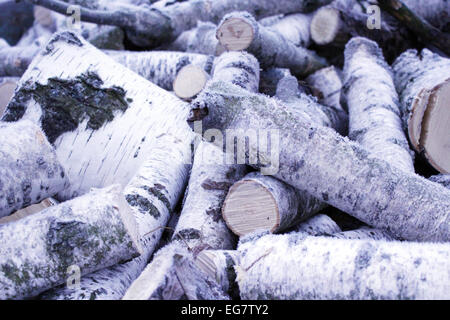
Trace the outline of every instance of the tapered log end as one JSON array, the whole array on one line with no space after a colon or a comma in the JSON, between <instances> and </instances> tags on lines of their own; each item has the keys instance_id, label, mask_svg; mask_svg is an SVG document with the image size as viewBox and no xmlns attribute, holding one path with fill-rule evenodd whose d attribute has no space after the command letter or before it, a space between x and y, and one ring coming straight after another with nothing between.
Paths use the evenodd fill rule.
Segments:
<instances>
[{"instance_id":1,"label":"tapered log end","mask_svg":"<svg viewBox=\"0 0 450 320\"><path fill-rule=\"evenodd\" d=\"M233 13L226 16L224 18L218 27L217 30L216 36L219 42L226 50L231 51L237 51L244 50L248 48L252 42L255 36L255 28L256 22L251 15L237 12L238 13Z\"/></svg>"},{"instance_id":2,"label":"tapered log end","mask_svg":"<svg viewBox=\"0 0 450 320\"><path fill-rule=\"evenodd\" d=\"M229 228L237 235L241 236L249 234L259 230L268 230L273 232L280 226L280 219L279 212L276 201L266 187L256 181L250 180L243 180L232 186L224 202L222 213L224 219Z\"/></svg>"},{"instance_id":3,"label":"tapered log end","mask_svg":"<svg viewBox=\"0 0 450 320\"><path fill-rule=\"evenodd\" d=\"M450 135L448 129L450 126L450 79L436 87L431 92L427 108L424 114L420 139L421 148L423 148L425 156L433 167L442 173L450 173Z\"/></svg>"},{"instance_id":4,"label":"tapered log end","mask_svg":"<svg viewBox=\"0 0 450 320\"><path fill-rule=\"evenodd\" d=\"M194 97L203 90L205 86L208 79L208 76L204 70L197 66L193 65L187 65L180 70L175 79L173 84L173 88L175 93L179 98L184 99L190 99Z\"/></svg>"},{"instance_id":5,"label":"tapered log end","mask_svg":"<svg viewBox=\"0 0 450 320\"><path fill-rule=\"evenodd\" d=\"M311 37L316 44L321 45L326 45L332 43L336 38L341 27L341 20L339 11L333 8L323 7L317 11L312 20L310 27Z\"/></svg>"},{"instance_id":6,"label":"tapered log end","mask_svg":"<svg viewBox=\"0 0 450 320\"><path fill-rule=\"evenodd\" d=\"M13 80L7 80L1 83L0 84L0 118L4 112L9 102L13 96L15 89L17 85L17 82Z\"/></svg>"}]
</instances>

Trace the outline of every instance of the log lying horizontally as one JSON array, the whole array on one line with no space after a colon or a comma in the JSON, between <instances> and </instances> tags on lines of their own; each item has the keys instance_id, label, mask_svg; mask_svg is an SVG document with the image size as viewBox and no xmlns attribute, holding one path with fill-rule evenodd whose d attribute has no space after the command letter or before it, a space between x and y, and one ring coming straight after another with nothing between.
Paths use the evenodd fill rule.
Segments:
<instances>
[{"instance_id":1,"label":"log lying horizontally","mask_svg":"<svg viewBox=\"0 0 450 320\"><path fill-rule=\"evenodd\" d=\"M347 45L345 51L345 67L344 71L345 91L348 106L350 123L349 130L350 139L357 141L373 155L378 157L403 170L414 173L413 155L402 127L398 95L395 88L391 69L384 59L382 51L375 42L361 37L354 37Z\"/></svg>"},{"instance_id":2,"label":"log lying horizontally","mask_svg":"<svg viewBox=\"0 0 450 320\"><path fill-rule=\"evenodd\" d=\"M22 121L15 123L0 123L0 218L8 215L20 209L39 202L64 190L69 186L69 181L65 172L61 164L58 160L54 148L50 145L41 129L29 121Z\"/></svg>"},{"instance_id":3,"label":"log lying horizontally","mask_svg":"<svg viewBox=\"0 0 450 320\"><path fill-rule=\"evenodd\" d=\"M82 21L118 26L126 29L128 38L135 44L142 47L155 47L163 43L175 40L182 32L194 28L199 20L217 23L225 13L234 12L237 8L244 10L261 17L284 13L305 12L310 12L323 5L329 4L332 0L318 0L314 1L304 0L293 1L289 0L250 0L246 1L236 0L195 0L182 2L152 10L145 6L123 6L111 5L109 10L92 10L81 7L80 16ZM43 6L66 15L69 4L54 0L27 0L32 3Z\"/></svg>"},{"instance_id":4,"label":"log lying horizontally","mask_svg":"<svg viewBox=\"0 0 450 320\"><path fill-rule=\"evenodd\" d=\"M324 214L318 214L303 222L296 226L292 232L303 233L314 236L321 236L330 235L341 232L341 228L337 225L335 221L328 216Z\"/></svg>"},{"instance_id":5,"label":"log lying horizontally","mask_svg":"<svg viewBox=\"0 0 450 320\"><path fill-rule=\"evenodd\" d=\"M408 133L410 142L417 152L423 154L433 167L443 173L450 173L450 136L447 131L450 124L450 104L448 103L450 94L450 60L425 49L419 54L414 50L407 51L397 58L393 66L395 74L395 84L400 96L404 125Z\"/></svg>"},{"instance_id":6,"label":"log lying horizontally","mask_svg":"<svg viewBox=\"0 0 450 320\"><path fill-rule=\"evenodd\" d=\"M138 242L136 222L118 184L107 188L95 190L86 195L47 209L11 223L0 225L0 238L2 245L0 249L0 299L17 299L34 296L50 288L65 282L68 276L68 268L74 266L79 267L81 274L87 274L96 270L107 267L134 257L140 254L142 250Z\"/></svg>"},{"instance_id":7,"label":"log lying horizontally","mask_svg":"<svg viewBox=\"0 0 450 320\"><path fill-rule=\"evenodd\" d=\"M150 257L159 243L164 229L186 185L190 166L184 161L190 153L191 145L168 135L164 135L158 139L157 145L153 147L147 158L133 179L128 183L123 192L127 201L130 206L137 224L139 239L142 250L141 256L131 261L98 271L81 278L79 286L72 288L62 286L45 293L42 299L61 300L114 300L121 299L132 283L140 274L147 264ZM171 165L166 164L166 159L171 159Z\"/></svg>"},{"instance_id":8,"label":"log lying horizontally","mask_svg":"<svg viewBox=\"0 0 450 320\"><path fill-rule=\"evenodd\" d=\"M246 50L255 55L263 68L272 66L284 68L288 68L295 74L304 76L326 66L327 62L313 52L297 46L282 35L276 31L258 24L254 17L246 12L236 12L226 15L218 26L217 31L217 36L222 46L228 50L235 51Z\"/></svg>"},{"instance_id":9,"label":"log lying horizontally","mask_svg":"<svg viewBox=\"0 0 450 320\"><path fill-rule=\"evenodd\" d=\"M411 173L405 172L371 155L359 145L337 134L333 129L312 125L302 113L298 112L276 100L260 95L251 93L236 86L222 81L211 81L205 89L193 103L190 121L195 121L203 118L203 128L230 129L278 130L282 133L279 138L279 169L274 176L301 190L307 191L312 195L374 227L391 231L394 235L403 239L425 241L430 240L447 242L450 238L450 191L439 185ZM254 140L248 144L252 152L259 149ZM268 158L268 152L259 150L259 157Z\"/></svg>"},{"instance_id":10,"label":"log lying horizontally","mask_svg":"<svg viewBox=\"0 0 450 320\"><path fill-rule=\"evenodd\" d=\"M334 238L345 239L374 240L392 241L396 240L392 235L385 231L368 227L363 227L353 230L345 231L337 233L330 235Z\"/></svg>"},{"instance_id":11,"label":"log lying horizontally","mask_svg":"<svg viewBox=\"0 0 450 320\"><path fill-rule=\"evenodd\" d=\"M22 118L31 120L41 126L49 139L55 146L58 157L62 164L71 183L70 187L58 195L62 200L86 193L91 187L102 187L115 183L126 185L144 162L162 134L168 134L188 144L192 141L192 131L186 121L189 111L187 104L117 63L81 38L70 32L62 32L55 35L44 50L36 57L22 78L12 100L4 114L2 120L12 122ZM61 70L60 65L66 66Z\"/></svg>"},{"instance_id":12,"label":"log lying horizontally","mask_svg":"<svg viewBox=\"0 0 450 320\"><path fill-rule=\"evenodd\" d=\"M450 280L450 252L448 244L395 242L396 241L346 240L317 237L307 237L289 234L291 235L266 235L257 240L243 243L238 247L241 257L240 264L237 268L237 278L242 299L289 299L356 299L378 299L382 300L393 299L450 299L448 287Z\"/></svg>"}]
</instances>

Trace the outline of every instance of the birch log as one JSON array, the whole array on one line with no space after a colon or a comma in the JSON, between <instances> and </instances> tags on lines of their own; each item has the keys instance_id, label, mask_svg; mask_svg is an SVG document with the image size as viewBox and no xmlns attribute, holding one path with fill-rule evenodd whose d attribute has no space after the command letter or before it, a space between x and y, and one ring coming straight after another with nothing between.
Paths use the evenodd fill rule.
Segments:
<instances>
[{"instance_id":1,"label":"birch log","mask_svg":"<svg viewBox=\"0 0 450 320\"><path fill-rule=\"evenodd\" d=\"M450 251L447 244L374 241L370 240L346 240L315 237L306 238L302 235L267 235L253 242L248 242L238 246L241 257L240 265L236 269L241 298L254 300L265 299L295 300L300 299L329 300L403 300L446 299L450 298Z\"/></svg>"},{"instance_id":2,"label":"birch log","mask_svg":"<svg viewBox=\"0 0 450 320\"><path fill-rule=\"evenodd\" d=\"M428 179L434 182L438 183L449 189L450 189L450 174L445 174L447 175L441 174L442 175L433 176Z\"/></svg>"},{"instance_id":3,"label":"birch log","mask_svg":"<svg viewBox=\"0 0 450 320\"><path fill-rule=\"evenodd\" d=\"M332 0L318 0L314 1L304 0L293 1L287 0L250 0L244 2L240 0L192 0L172 4L172 5L159 7L155 10L150 9L146 6L120 5L111 6L110 10L92 10L82 7L80 16L82 21L118 26L126 29L128 38L136 45L142 47L155 47L165 42L170 42L174 40L183 32L195 27L198 20L218 23L224 14L235 11L236 9L248 11L260 18L267 16L284 13L303 12L310 12L323 5L329 4ZM69 4L54 0L27 0L32 3L43 6L66 15Z\"/></svg>"},{"instance_id":4,"label":"birch log","mask_svg":"<svg viewBox=\"0 0 450 320\"><path fill-rule=\"evenodd\" d=\"M86 195L47 209L14 222L0 225L0 237L2 244L0 251L0 299L16 299L32 297L56 285L61 284L66 281L68 268L74 266L79 268L81 274L87 274L94 271L137 256L142 252L138 241L136 224L131 211L121 192L119 184L107 188L94 190Z\"/></svg>"},{"instance_id":5,"label":"birch log","mask_svg":"<svg viewBox=\"0 0 450 320\"><path fill-rule=\"evenodd\" d=\"M263 68L272 67L289 68L294 74L304 76L326 66L327 62L313 52L297 46L282 35L276 31L265 27L259 24L252 15L247 12L235 12L226 15L218 26L217 31L217 37L224 48L230 51L235 51L246 50L255 55Z\"/></svg>"},{"instance_id":6,"label":"birch log","mask_svg":"<svg viewBox=\"0 0 450 320\"><path fill-rule=\"evenodd\" d=\"M370 240L370 239L375 240L392 241L396 240L392 235L385 231L368 227L363 227L353 230L345 231L336 233L331 235L333 238L344 239L349 239Z\"/></svg>"},{"instance_id":7,"label":"birch log","mask_svg":"<svg viewBox=\"0 0 450 320\"><path fill-rule=\"evenodd\" d=\"M348 104L350 124L349 129L349 138L358 142L372 154L405 171L414 172L413 154L410 148L402 126L398 95L395 88L391 69L384 59L382 51L375 42L361 37L354 37L347 45L345 51L345 67L344 71L346 100Z\"/></svg>"},{"instance_id":8,"label":"birch log","mask_svg":"<svg viewBox=\"0 0 450 320\"><path fill-rule=\"evenodd\" d=\"M288 76L292 76L292 75L289 69L281 68L268 68L270 69L261 70L260 75L260 87L259 89L261 93L271 96L275 96L278 84L281 79Z\"/></svg>"},{"instance_id":9,"label":"birch log","mask_svg":"<svg viewBox=\"0 0 450 320\"><path fill-rule=\"evenodd\" d=\"M174 233L173 239L181 240L180 245L187 245L191 248L202 246L214 249L233 249L235 245L235 239L222 218L221 211L225 197L229 189L233 184L244 176L246 171L246 166L242 164L228 164L226 156L221 149L210 143L203 141L198 146L195 153L193 166L183 207L179 220Z\"/></svg>"},{"instance_id":10,"label":"birch log","mask_svg":"<svg viewBox=\"0 0 450 320\"><path fill-rule=\"evenodd\" d=\"M13 77L0 77L0 115L2 115L5 109L13 95L16 87L19 80L19 78Z\"/></svg>"},{"instance_id":11,"label":"birch log","mask_svg":"<svg viewBox=\"0 0 450 320\"><path fill-rule=\"evenodd\" d=\"M303 233L314 236L328 236L337 233L342 232L341 228L338 225L335 221L328 216L324 214L318 214L299 224L294 228L293 228L292 232Z\"/></svg>"},{"instance_id":12,"label":"birch log","mask_svg":"<svg viewBox=\"0 0 450 320\"><path fill-rule=\"evenodd\" d=\"M22 47L17 46L15 47L0 47L0 77L20 77L23 75L33 59L38 53L41 48L37 45L33 45Z\"/></svg>"},{"instance_id":13,"label":"birch log","mask_svg":"<svg viewBox=\"0 0 450 320\"><path fill-rule=\"evenodd\" d=\"M327 205L321 201L312 197L307 193L298 191L292 187L272 177L263 175L259 173L250 173L231 187L224 202L222 210L222 215L228 226L236 235L240 236L252 233L258 230L267 230L273 233L280 232L289 228L298 223L307 219L321 210Z\"/></svg>"},{"instance_id":14,"label":"birch log","mask_svg":"<svg viewBox=\"0 0 450 320\"><path fill-rule=\"evenodd\" d=\"M274 23L267 27L282 35L286 39L290 41L299 47L303 47L308 48L311 42L310 33L310 26L312 18L312 14L307 14L297 13L284 16Z\"/></svg>"},{"instance_id":15,"label":"birch log","mask_svg":"<svg viewBox=\"0 0 450 320\"><path fill-rule=\"evenodd\" d=\"M318 102L323 105L334 108L334 109L343 111L347 111L347 108L345 100L345 95L342 93L343 85L341 77L340 70L339 70L333 66L321 69L317 71L313 74L306 78L306 83L310 86L312 90L314 95L318 98Z\"/></svg>"},{"instance_id":16,"label":"birch log","mask_svg":"<svg viewBox=\"0 0 450 320\"><path fill-rule=\"evenodd\" d=\"M450 60L425 49L419 54L414 50L405 51L395 62L393 68L395 75L395 84L400 96L403 116L403 123L408 133L410 141L415 150L423 155L433 167L442 173L450 173L450 136L447 129L450 124L449 100L450 80Z\"/></svg>"},{"instance_id":17,"label":"birch log","mask_svg":"<svg viewBox=\"0 0 450 320\"><path fill-rule=\"evenodd\" d=\"M416 46L416 41L412 33L394 18L388 14L373 5L370 1L362 0L335 0L329 5L318 9L313 18L311 25L311 37L314 42L321 46L327 45L335 48L342 49L351 37L358 36L366 37L377 42L381 45L384 53L389 62L393 61L398 55L407 49ZM332 54L336 53L329 49Z\"/></svg>"},{"instance_id":18,"label":"birch log","mask_svg":"<svg viewBox=\"0 0 450 320\"><path fill-rule=\"evenodd\" d=\"M236 86L222 81L212 81L192 104L190 121L203 120L203 128L257 130L272 130L281 132L269 151L259 149L259 157L264 161L254 166L263 168L269 161L269 153L277 153L279 166L273 175L277 178L301 190L307 191L312 195L374 227L390 231L396 236L407 240L432 241L448 241L450 237L450 191L417 175L399 169L382 160L372 156L360 146L339 135L332 129L311 124L306 115L265 96L251 93ZM258 151L257 141L249 142L250 152Z\"/></svg>"},{"instance_id":19,"label":"birch log","mask_svg":"<svg viewBox=\"0 0 450 320\"><path fill-rule=\"evenodd\" d=\"M83 194L93 187L103 187L114 183L127 184L146 159L162 134L168 134L188 144L191 144L193 134L186 121L189 111L188 106L172 95L154 85L117 63L71 32L64 32L55 35L46 48L33 62L21 80L14 96L3 116L3 120L11 122L21 119L28 119L40 125L49 139L55 146L58 158L63 165L72 186L59 193L58 198L64 200ZM64 70L60 69L61 64L65 66Z\"/></svg>"},{"instance_id":20,"label":"birch log","mask_svg":"<svg viewBox=\"0 0 450 320\"><path fill-rule=\"evenodd\" d=\"M235 298L239 297L239 289L236 282L236 274L234 268L239 262L239 253L235 250L204 250L199 253L195 259L195 263L199 269L206 273L206 274L217 282L224 292L229 293L231 297Z\"/></svg>"},{"instance_id":21,"label":"birch log","mask_svg":"<svg viewBox=\"0 0 450 320\"><path fill-rule=\"evenodd\" d=\"M79 286L73 287L61 286L45 293L41 298L48 300L114 300L121 299L132 283L144 269L157 246L166 225L186 185L190 166L184 161L190 153L190 145L169 135L158 138L158 143L147 156L147 158L133 179L128 183L123 192L127 201L130 206L137 224L139 242L142 248L142 255L130 261L97 271L81 278ZM171 165L167 166L166 159L171 159Z\"/></svg>"},{"instance_id":22,"label":"birch log","mask_svg":"<svg viewBox=\"0 0 450 320\"><path fill-rule=\"evenodd\" d=\"M3 123L0 124L0 148L1 152L0 161L0 217L6 216L18 210L41 201L69 187L69 180L61 164L58 160L54 149L48 142L40 128L29 121L21 121L13 124Z\"/></svg>"}]
</instances>

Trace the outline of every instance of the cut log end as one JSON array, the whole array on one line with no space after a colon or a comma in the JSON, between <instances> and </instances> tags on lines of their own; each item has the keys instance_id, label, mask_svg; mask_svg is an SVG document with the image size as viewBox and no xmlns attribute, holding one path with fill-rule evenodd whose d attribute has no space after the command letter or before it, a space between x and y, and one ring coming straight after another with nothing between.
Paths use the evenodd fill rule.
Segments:
<instances>
[{"instance_id":1,"label":"cut log end","mask_svg":"<svg viewBox=\"0 0 450 320\"><path fill-rule=\"evenodd\" d=\"M421 147L423 148L425 156L433 167L442 173L450 173L450 136L448 133L448 129L450 126L450 79L433 89L431 93L427 108L424 115L422 125L422 130L420 140Z\"/></svg>"},{"instance_id":2,"label":"cut log end","mask_svg":"<svg viewBox=\"0 0 450 320\"><path fill-rule=\"evenodd\" d=\"M340 14L338 10L331 8L325 7L318 10L314 16L312 20L310 28L311 36L314 42L320 45L324 45L332 43L336 38L341 27L341 21Z\"/></svg>"},{"instance_id":3,"label":"cut log end","mask_svg":"<svg viewBox=\"0 0 450 320\"><path fill-rule=\"evenodd\" d=\"M216 36L220 43L226 50L231 51L237 51L244 50L248 48L252 42L254 37L254 31L252 25L242 19L238 18L231 18L224 21L218 28Z\"/></svg>"},{"instance_id":4,"label":"cut log end","mask_svg":"<svg viewBox=\"0 0 450 320\"><path fill-rule=\"evenodd\" d=\"M280 218L277 204L271 193L261 184L255 181L249 180L244 180L235 184L230 190L225 200L222 212L223 217L229 227L236 235L240 236L248 234L258 230L269 230L273 232L277 229L280 224Z\"/></svg>"},{"instance_id":5,"label":"cut log end","mask_svg":"<svg viewBox=\"0 0 450 320\"><path fill-rule=\"evenodd\" d=\"M10 101L13 96L17 84L16 82L11 80L8 80L0 84L0 116L2 115Z\"/></svg>"},{"instance_id":6,"label":"cut log end","mask_svg":"<svg viewBox=\"0 0 450 320\"><path fill-rule=\"evenodd\" d=\"M197 66L193 65L187 65L180 70L176 77L174 81L173 88L175 93L179 98L186 99L190 99L194 97L202 91L208 79L208 76L204 70Z\"/></svg>"}]
</instances>

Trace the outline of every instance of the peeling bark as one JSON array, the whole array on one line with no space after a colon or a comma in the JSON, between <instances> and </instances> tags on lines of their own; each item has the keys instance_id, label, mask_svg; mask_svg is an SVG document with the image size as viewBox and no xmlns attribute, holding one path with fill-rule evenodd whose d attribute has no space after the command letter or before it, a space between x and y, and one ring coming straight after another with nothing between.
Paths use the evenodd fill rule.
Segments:
<instances>
[{"instance_id":1,"label":"peeling bark","mask_svg":"<svg viewBox=\"0 0 450 320\"><path fill-rule=\"evenodd\" d=\"M236 268L241 298L255 300L266 299L295 300L304 299L325 300L409 300L448 299L450 294L448 287L450 280L450 252L447 244L423 243L425 244L392 241L354 240L346 240L315 237L304 237L304 235L269 235L239 245L241 257L240 264Z\"/></svg>"},{"instance_id":2,"label":"peeling bark","mask_svg":"<svg viewBox=\"0 0 450 320\"><path fill-rule=\"evenodd\" d=\"M79 266L82 275L110 266L137 256L142 252L137 237L137 227L131 211L122 194L119 185L115 185L108 188L92 190L89 194L47 209L14 222L0 225L0 237L2 244L0 248L0 299L17 299L35 296L40 293L57 285L64 283L69 275L67 274L69 266Z\"/></svg>"}]
</instances>

